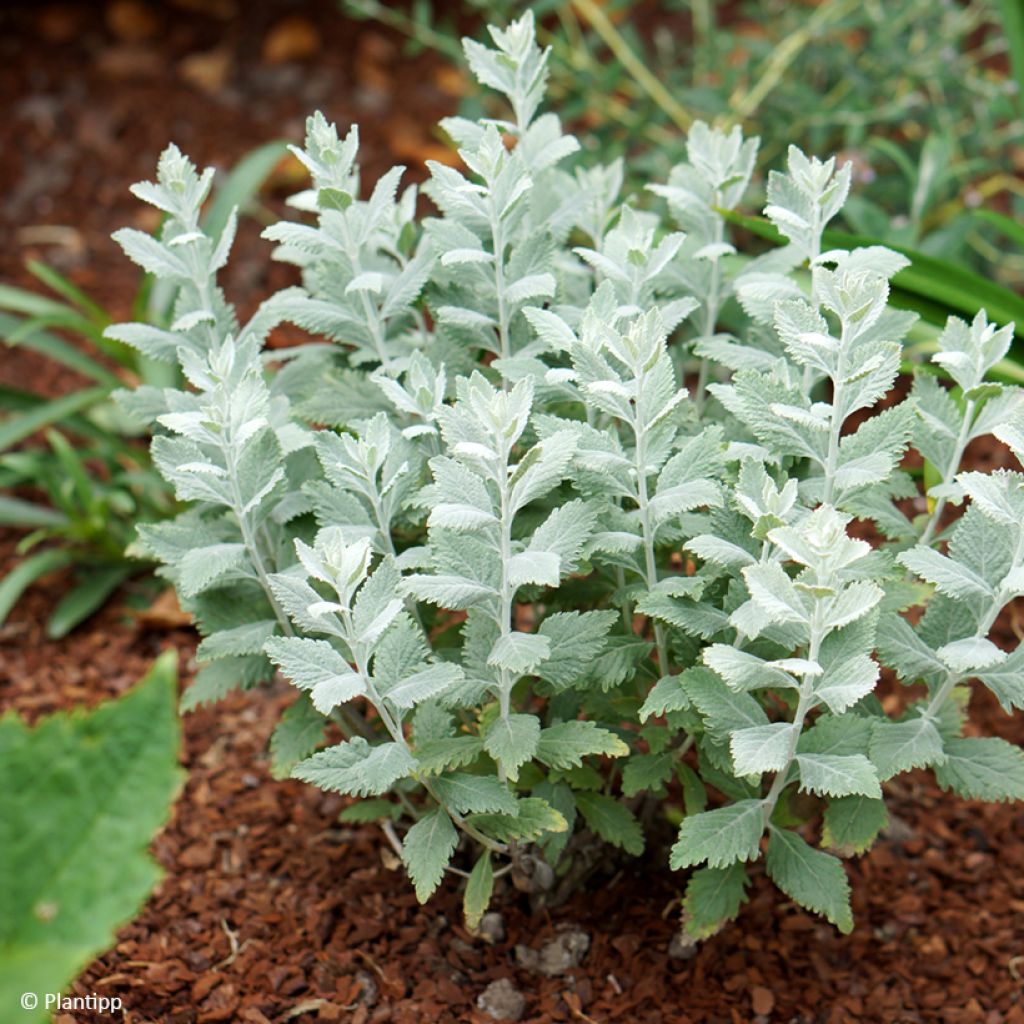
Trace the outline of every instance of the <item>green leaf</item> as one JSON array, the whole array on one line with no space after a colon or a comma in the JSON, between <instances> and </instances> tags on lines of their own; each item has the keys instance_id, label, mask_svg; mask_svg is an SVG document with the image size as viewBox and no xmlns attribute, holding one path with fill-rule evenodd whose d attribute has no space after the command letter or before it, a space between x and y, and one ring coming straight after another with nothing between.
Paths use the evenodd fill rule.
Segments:
<instances>
[{"instance_id":1,"label":"green leaf","mask_svg":"<svg viewBox=\"0 0 1024 1024\"><path fill-rule=\"evenodd\" d=\"M356 796L376 796L388 791L396 781L416 771L416 761L405 747L395 742L385 742L372 747L363 737L354 737L301 761L292 771L292 777L308 782L326 791Z\"/></svg>"},{"instance_id":2,"label":"green leaf","mask_svg":"<svg viewBox=\"0 0 1024 1024\"><path fill-rule=\"evenodd\" d=\"M1024 800L1024 750L1000 738L957 738L945 741L946 761L934 768L936 780L943 789L952 790L965 798L991 801L1008 801Z\"/></svg>"},{"instance_id":3,"label":"green leaf","mask_svg":"<svg viewBox=\"0 0 1024 1024\"><path fill-rule=\"evenodd\" d=\"M978 673L978 677L994 694L1005 711L1009 713L1015 708L1024 708L1024 649L1019 647L1000 664Z\"/></svg>"},{"instance_id":4,"label":"green leaf","mask_svg":"<svg viewBox=\"0 0 1024 1024\"><path fill-rule=\"evenodd\" d=\"M463 908L466 927L473 932L478 926L490 903L494 885L494 875L490 852L485 850L476 861L466 885L463 902Z\"/></svg>"},{"instance_id":5,"label":"green leaf","mask_svg":"<svg viewBox=\"0 0 1024 1024\"><path fill-rule=\"evenodd\" d=\"M736 730L730 735L730 747L736 772L738 776L755 775L768 771L781 771L787 766L791 747L797 727L794 723L777 722Z\"/></svg>"},{"instance_id":6,"label":"green leaf","mask_svg":"<svg viewBox=\"0 0 1024 1024\"><path fill-rule=\"evenodd\" d=\"M213 198L206 211L202 222L204 231L214 240L219 239L234 209L244 210L259 192L268 178L287 153L287 145L282 141L272 141L250 151L238 162L220 185L215 189Z\"/></svg>"},{"instance_id":7,"label":"green leaf","mask_svg":"<svg viewBox=\"0 0 1024 1024\"><path fill-rule=\"evenodd\" d=\"M461 736L433 739L417 744L416 755L420 772L428 775L437 774L447 769L465 766L473 762L483 752L483 743L479 737L465 735Z\"/></svg>"},{"instance_id":8,"label":"green leaf","mask_svg":"<svg viewBox=\"0 0 1024 1024\"><path fill-rule=\"evenodd\" d=\"M491 724L484 737L483 748L503 769L510 780L517 781L519 768L533 758L538 748L541 729L540 721L536 716L527 714L512 714L505 717L498 717Z\"/></svg>"},{"instance_id":9,"label":"green leaf","mask_svg":"<svg viewBox=\"0 0 1024 1024\"><path fill-rule=\"evenodd\" d=\"M52 639L60 639L98 610L118 587L138 571L138 567L129 563L85 568L75 586L63 596L47 622L47 635Z\"/></svg>"},{"instance_id":10,"label":"green leaf","mask_svg":"<svg viewBox=\"0 0 1024 1024\"><path fill-rule=\"evenodd\" d=\"M899 557L899 561L923 579L931 583L942 593L956 599L974 598L988 601L994 596L991 587L970 568L930 548L918 547L902 553Z\"/></svg>"},{"instance_id":11,"label":"green leaf","mask_svg":"<svg viewBox=\"0 0 1024 1024\"><path fill-rule=\"evenodd\" d=\"M440 662L429 666L406 678L386 691L386 698L397 707L409 710L422 702L441 695L463 678L462 668L456 664Z\"/></svg>"},{"instance_id":12,"label":"green leaf","mask_svg":"<svg viewBox=\"0 0 1024 1024\"><path fill-rule=\"evenodd\" d=\"M741 863L736 862L724 868L703 867L693 873L687 885L683 906L685 914L685 930L696 938L705 939L716 933L722 925L736 917L747 898L746 889L749 884L749 876Z\"/></svg>"},{"instance_id":13,"label":"green leaf","mask_svg":"<svg viewBox=\"0 0 1024 1024\"><path fill-rule=\"evenodd\" d=\"M308 694L303 694L285 710L270 739L271 773L276 780L288 778L298 763L312 754L323 740L326 723L325 716L314 707Z\"/></svg>"},{"instance_id":14,"label":"green leaf","mask_svg":"<svg viewBox=\"0 0 1024 1024\"><path fill-rule=\"evenodd\" d=\"M10 448L43 428L53 425L97 404L109 396L109 389L100 387L82 389L63 396L46 401L19 415L9 417L0 424L0 451Z\"/></svg>"},{"instance_id":15,"label":"green leaf","mask_svg":"<svg viewBox=\"0 0 1024 1024\"><path fill-rule=\"evenodd\" d=\"M498 813L472 815L468 820L473 825L499 841L508 842L515 840L530 841L538 840L545 833L563 833L569 828L565 817L545 800L537 797L528 797L517 800L515 815Z\"/></svg>"},{"instance_id":16,"label":"green leaf","mask_svg":"<svg viewBox=\"0 0 1024 1024\"><path fill-rule=\"evenodd\" d=\"M42 528L61 527L67 525L68 519L64 514L47 506L0 494L0 525L27 528Z\"/></svg>"},{"instance_id":17,"label":"green leaf","mask_svg":"<svg viewBox=\"0 0 1024 1024\"><path fill-rule=\"evenodd\" d=\"M645 843L643 832L639 822L628 808L618 800L604 793L585 791L575 793L576 805L587 824L598 836L607 842L635 856L639 856L643 851Z\"/></svg>"},{"instance_id":18,"label":"green leaf","mask_svg":"<svg viewBox=\"0 0 1024 1024\"><path fill-rule=\"evenodd\" d=\"M616 618L615 612L602 610L583 612L560 612L547 616L538 628L538 634L547 638L550 645L548 656L537 668L537 673L543 680L561 688L582 682L587 676L595 660L605 648L607 635Z\"/></svg>"},{"instance_id":19,"label":"green leaf","mask_svg":"<svg viewBox=\"0 0 1024 1024\"><path fill-rule=\"evenodd\" d=\"M366 683L362 676L353 670L345 658L326 641L300 637L273 637L266 642L265 651L270 658L297 687L310 693L314 706L323 714L327 714L336 706L365 693Z\"/></svg>"},{"instance_id":20,"label":"green leaf","mask_svg":"<svg viewBox=\"0 0 1024 1024\"><path fill-rule=\"evenodd\" d=\"M433 790L445 807L461 815L473 813L516 813L516 800L507 787L494 777L455 772L439 776L433 782Z\"/></svg>"},{"instance_id":21,"label":"green leaf","mask_svg":"<svg viewBox=\"0 0 1024 1024\"><path fill-rule=\"evenodd\" d=\"M822 843L840 852L863 853L873 844L878 834L887 823L888 814L883 800L864 796L849 796L830 800L824 814L822 836Z\"/></svg>"},{"instance_id":22,"label":"green leaf","mask_svg":"<svg viewBox=\"0 0 1024 1024\"><path fill-rule=\"evenodd\" d=\"M880 798L881 790L877 774L870 760L863 755L798 754L796 760L800 773L800 790L835 797L857 795Z\"/></svg>"},{"instance_id":23,"label":"green leaf","mask_svg":"<svg viewBox=\"0 0 1024 1024\"><path fill-rule=\"evenodd\" d=\"M661 716L671 711L685 710L691 706L689 698L679 676L665 676L658 681L648 694L638 714L641 722L645 722L653 716Z\"/></svg>"},{"instance_id":24,"label":"green leaf","mask_svg":"<svg viewBox=\"0 0 1024 1024\"><path fill-rule=\"evenodd\" d=\"M339 816L339 822L360 824L377 822L383 820L398 820L402 813L402 806L385 799L369 799L359 801L344 809Z\"/></svg>"},{"instance_id":25,"label":"green leaf","mask_svg":"<svg viewBox=\"0 0 1024 1024\"><path fill-rule=\"evenodd\" d=\"M487 660L489 665L520 675L531 672L550 654L550 642L547 636L537 633L528 633L513 631L502 635L498 638Z\"/></svg>"},{"instance_id":26,"label":"green leaf","mask_svg":"<svg viewBox=\"0 0 1024 1024\"><path fill-rule=\"evenodd\" d=\"M598 727L594 722L574 720L557 724L542 731L537 745L536 758L551 768L564 770L582 764L583 757L590 755L602 755L612 757L622 757L629 753L629 747L611 731Z\"/></svg>"},{"instance_id":27,"label":"green leaf","mask_svg":"<svg viewBox=\"0 0 1024 1024\"><path fill-rule=\"evenodd\" d=\"M840 860L832 855L812 848L793 831L772 828L766 858L766 871L776 885L802 907L824 916L845 935L853 930L849 883Z\"/></svg>"},{"instance_id":28,"label":"green leaf","mask_svg":"<svg viewBox=\"0 0 1024 1024\"><path fill-rule=\"evenodd\" d=\"M261 656L227 657L201 667L194 680L181 696L180 709L183 714L205 704L210 704L220 700L236 689L248 689L271 678L273 671L267 659Z\"/></svg>"},{"instance_id":29,"label":"green leaf","mask_svg":"<svg viewBox=\"0 0 1024 1024\"><path fill-rule=\"evenodd\" d=\"M670 750L655 754L650 753L633 755L624 765L622 780L622 788L624 796L631 797L644 790L650 790L657 793L663 791L665 783L673 776L673 756Z\"/></svg>"},{"instance_id":30,"label":"green leaf","mask_svg":"<svg viewBox=\"0 0 1024 1024\"><path fill-rule=\"evenodd\" d=\"M678 838L671 851L670 866L675 870L707 862L708 866L715 868L726 867L734 862L754 860L758 857L760 840L764 830L764 802L759 799L748 799L714 810L690 816L683 821Z\"/></svg>"},{"instance_id":31,"label":"green leaf","mask_svg":"<svg viewBox=\"0 0 1024 1024\"><path fill-rule=\"evenodd\" d=\"M724 735L736 730L767 725L767 717L763 709L756 699L745 693L731 691L719 677L708 669L698 667L687 670L680 678L686 689L687 694L706 720L706 726L711 732Z\"/></svg>"},{"instance_id":32,"label":"green leaf","mask_svg":"<svg viewBox=\"0 0 1024 1024\"><path fill-rule=\"evenodd\" d=\"M31 729L12 714L0 719L0 1004L15 1007L22 992L56 993L114 940L117 928L133 916L163 873L146 850L156 832L164 823L183 775L177 763L181 732L176 712L176 654L168 651L132 691L93 710L53 714ZM48 1021L49 1011L41 1010L18 1019Z\"/></svg>"},{"instance_id":33,"label":"green leaf","mask_svg":"<svg viewBox=\"0 0 1024 1024\"><path fill-rule=\"evenodd\" d=\"M869 755L878 771L879 778L884 781L903 771L940 763L945 760L942 738L935 726L929 719L919 716L901 722L873 721Z\"/></svg>"},{"instance_id":34,"label":"green leaf","mask_svg":"<svg viewBox=\"0 0 1024 1024\"><path fill-rule=\"evenodd\" d=\"M403 580L403 592L412 594L416 598L448 609L459 610L467 608L489 597L496 596L493 588L464 577L451 575L435 575L413 574Z\"/></svg>"},{"instance_id":35,"label":"green leaf","mask_svg":"<svg viewBox=\"0 0 1024 1024\"><path fill-rule=\"evenodd\" d=\"M75 554L72 550L64 548L50 548L20 562L0 581L0 624L5 622L12 609L27 588L37 580L51 572L64 568L75 560Z\"/></svg>"},{"instance_id":36,"label":"green leaf","mask_svg":"<svg viewBox=\"0 0 1024 1024\"><path fill-rule=\"evenodd\" d=\"M458 842L458 834L447 813L443 808L437 808L424 816L409 829L402 844L402 859L413 882L418 901L422 904L435 892Z\"/></svg>"}]
</instances>

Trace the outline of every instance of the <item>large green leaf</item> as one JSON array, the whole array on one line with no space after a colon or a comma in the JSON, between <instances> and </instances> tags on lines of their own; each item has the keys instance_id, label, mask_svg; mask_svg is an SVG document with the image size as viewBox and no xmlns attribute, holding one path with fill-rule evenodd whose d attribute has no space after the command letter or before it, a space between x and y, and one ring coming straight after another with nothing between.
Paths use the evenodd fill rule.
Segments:
<instances>
[{"instance_id":1,"label":"large green leaf","mask_svg":"<svg viewBox=\"0 0 1024 1024\"><path fill-rule=\"evenodd\" d=\"M21 992L56 993L113 940L117 928L132 917L160 877L160 869L145 848L164 822L183 775L176 762L181 733L176 712L176 654L167 652L133 691L90 712L55 713L31 729L12 713L0 720L0 1006L17 1007ZM35 1014L4 1010L6 1020L43 1021L50 1016L42 1007Z\"/></svg>"}]
</instances>

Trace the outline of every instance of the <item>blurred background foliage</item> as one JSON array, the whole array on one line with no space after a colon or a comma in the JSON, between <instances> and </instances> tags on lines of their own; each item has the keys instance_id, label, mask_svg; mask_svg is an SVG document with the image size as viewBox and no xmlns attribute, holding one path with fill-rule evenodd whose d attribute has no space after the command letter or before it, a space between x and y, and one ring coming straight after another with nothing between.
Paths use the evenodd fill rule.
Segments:
<instances>
[{"instance_id":1,"label":"blurred background foliage","mask_svg":"<svg viewBox=\"0 0 1024 1024\"><path fill-rule=\"evenodd\" d=\"M837 153L854 163L856 185L841 228L954 261L1016 288L1024 286L1024 251L1018 219L1024 208L1024 128L1018 83L1009 71L1010 52L1024 53L1021 0L1016 0L823 0L540 0L531 5L540 19L542 42L552 48L552 93L557 109L582 140L588 159L602 162L629 153L634 184L661 179L682 157L687 126L698 118L761 136L760 167L777 166L790 142L819 155ZM486 20L508 20L527 6L513 0L415 0L408 4L371 0L341 0L346 14L387 24L405 34L410 52L429 47L457 60L460 34L482 36ZM480 114L481 98L472 95L463 102L467 116Z\"/></svg>"}]
</instances>

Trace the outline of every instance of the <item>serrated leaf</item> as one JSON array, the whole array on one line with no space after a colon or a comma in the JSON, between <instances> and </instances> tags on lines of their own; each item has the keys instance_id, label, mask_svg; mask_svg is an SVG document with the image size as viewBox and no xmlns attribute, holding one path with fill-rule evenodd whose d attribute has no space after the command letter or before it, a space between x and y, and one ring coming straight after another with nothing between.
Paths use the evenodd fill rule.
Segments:
<instances>
[{"instance_id":1,"label":"serrated leaf","mask_svg":"<svg viewBox=\"0 0 1024 1024\"><path fill-rule=\"evenodd\" d=\"M360 736L353 738L322 751L300 762L292 771L292 777L312 784L326 791L355 796L375 796L387 792L396 781L416 771L417 763L406 747L394 742L386 742L373 746Z\"/></svg>"},{"instance_id":2,"label":"serrated leaf","mask_svg":"<svg viewBox=\"0 0 1024 1024\"><path fill-rule=\"evenodd\" d=\"M563 815L544 800L538 797L528 797L517 800L516 814L485 814L473 815L469 820L474 825L503 843L515 840L534 841L546 833L564 833L568 828L568 823Z\"/></svg>"},{"instance_id":3,"label":"serrated leaf","mask_svg":"<svg viewBox=\"0 0 1024 1024\"><path fill-rule=\"evenodd\" d=\"M629 753L629 747L612 732L597 726L595 722L574 720L556 724L541 731L535 755L541 762L554 769L562 770L582 764L583 757L593 755L598 756L621 757Z\"/></svg>"},{"instance_id":4,"label":"serrated leaf","mask_svg":"<svg viewBox=\"0 0 1024 1024\"><path fill-rule=\"evenodd\" d=\"M919 576L934 585L942 593L954 598L977 598L987 600L993 597L992 589L981 577L967 566L939 553L929 548L918 547L902 553L898 557L900 562Z\"/></svg>"},{"instance_id":5,"label":"serrated leaf","mask_svg":"<svg viewBox=\"0 0 1024 1024\"><path fill-rule=\"evenodd\" d=\"M397 820L402 814L402 805L383 799L369 799L359 801L344 809L339 816L339 822L360 824L377 822L383 820Z\"/></svg>"},{"instance_id":6,"label":"serrated leaf","mask_svg":"<svg viewBox=\"0 0 1024 1024\"><path fill-rule=\"evenodd\" d=\"M938 764L945 760L942 738L935 726L929 719L919 716L901 722L873 721L869 755L878 771L879 778L884 781L901 772L914 768Z\"/></svg>"},{"instance_id":7,"label":"serrated leaf","mask_svg":"<svg viewBox=\"0 0 1024 1024\"><path fill-rule=\"evenodd\" d=\"M849 852L861 854L871 846L888 819L888 814L883 800L864 796L848 796L830 800L823 817L822 843L842 853Z\"/></svg>"},{"instance_id":8,"label":"serrated leaf","mask_svg":"<svg viewBox=\"0 0 1024 1024\"><path fill-rule=\"evenodd\" d=\"M417 898L420 903L425 903L438 887L458 841L458 834L448 815L443 808L438 808L425 815L408 830L402 844L402 860L414 884Z\"/></svg>"},{"instance_id":9,"label":"serrated leaf","mask_svg":"<svg viewBox=\"0 0 1024 1024\"><path fill-rule=\"evenodd\" d=\"M516 813L516 800L506 786L493 776L484 776L455 772L438 776L432 783L434 789L443 805L461 815L473 813Z\"/></svg>"},{"instance_id":10,"label":"serrated leaf","mask_svg":"<svg viewBox=\"0 0 1024 1024\"><path fill-rule=\"evenodd\" d=\"M285 710L270 739L271 775L276 779L288 778L297 763L312 754L323 740L326 724L325 716L313 706L308 694L304 694Z\"/></svg>"},{"instance_id":11,"label":"serrated leaf","mask_svg":"<svg viewBox=\"0 0 1024 1024\"><path fill-rule=\"evenodd\" d=\"M488 665L504 669L518 676L532 671L550 654L550 642L547 636L538 633L534 634L513 631L501 635L495 643L488 658Z\"/></svg>"},{"instance_id":12,"label":"serrated leaf","mask_svg":"<svg viewBox=\"0 0 1024 1024\"><path fill-rule=\"evenodd\" d=\"M992 801L1009 801L1024 800L1024 750L1000 738L970 738L949 739L945 743L946 760L934 768L936 780L943 789L952 790L965 798Z\"/></svg>"},{"instance_id":13,"label":"serrated leaf","mask_svg":"<svg viewBox=\"0 0 1024 1024\"><path fill-rule=\"evenodd\" d=\"M615 798L603 793L587 791L581 791L575 794L576 805L587 824L598 836L607 842L622 849L635 856L639 856L643 851L645 843L643 832L639 822L627 807Z\"/></svg>"},{"instance_id":14,"label":"serrated leaf","mask_svg":"<svg viewBox=\"0 0 1024 1024\"><path fill-rule=\"evenodd\" d=\"M553 587L558 585L560 577L560 560L557 554L546 551L529 550L513 555L509 560L506 567L506 573L509 585L514 588L529 584Z\"/></svg>"},{"instance_id":15,"label":"serrated leaf","mask_svg":"<svg viewBox=\"0 0 1024 1024\"><path fill-rule=\"evenodd\" d=\"M624 796L631 797L644 790L656 792L662 791L665 783L673 776L673 754L667 750L659 753L637 754L630 757L623 767L622 789Z\"/></svg>"},{"instance_id":16,"label":"serrated leaf","mask_svg":"<svg viewBox=\"0 0 1024 1024\"><path fill-rule=\"evenodd\" d=\"M641 723L646 722L650 717L663 715L670 711L686 710L691 704L690 699L686 692L680 676L665 676L658 681L648 694L638 713Z\"/></svg>"},{"instance_id":17,"label":"serrated leaf","mask_svg":"<svg viewBox=\"0 0 1024 1024\"><path fill-rule=\"evenodd\" d=\"M797 834L788 830L772 829L766 859L766 871L778 887L802 907L824 916L845 935L853 930L849 883L840 860L822 851L813 849Z\"/></svg>"},{"instance_id":18,"label":"serrated leaf","mask_svg":"<svg viewBox=\"0 0 1024 1024\"><path fill-rule=\"evenodd\" d=\"M386 697L395 706L404 709L410 709L427 700L440 696L461 680L464 676L461 667L453 663L441 662L429 666L409 676L387 690Z\"/></svg>"},{"instance_id":19,"label":"serrated leaf","mask_svg":"<svg viewBox=\"0 0 1024 1024\"><path fill-rule=\"evenodd\" d=\"M483 748L499 765L513 782L517 780L520 767L531 760L537 752L541 729L540 721L536 716L527 714L512 714L505 717L498 717L492 722L484 736Z\"/></svg>"},{"instance_id":20,"label":"serrated leaf","mask_svg":"<svg viewBox=\"0 0 1024 1024\"><path fill-rule=\"evenodd\" d=\"M730 748L736 772L739 776L754 775L769 771L779 771L785 768L788 762L790 749L796 727L793 723L777 722L736 730L730 735Z\"/></svg>"},{"instance_id":21,"label":"serrated leaf","mask_svg":"<svg viewBox=\"0 0 1024 1024\"><path fill-rule=\"evenodd\" d=\"M820 795L839 797L855 795L880 798L881 790L877 774L870 760L863 755L797 754L796 761L800 774L800 789Z\"/></svg>"},{"instance_id":22,"label":"serrated leaf","mask_svg":"<svg viewBox=\"0 0 1024 1024\"><path fill-rule=\"evenodd\" d=\"M746 870L739 861L723 868L702 867L691 875L684 898L685 930L698 939L707 938L716 933L722 925L736 917L747 898L746 890L750 882Z\"/></svg>"},{"instance_id":23,"label":"serrated leaf","mask_svg":"<svg viewBox=\"0 0 1024 1024\"><path fill-rule=\"evenodd\" d=\"M323 714L329 713L334 707L366 692L365 681L327 641L296 637L275 637L267 641L265 648L267 655L296 686L309 692L315 707Z\"/></svg>"},{"instance_id":24,"label":"serrated leaf","mask_svg":"<svg viewBox=\"0 0 1024 1024\"><path fill-rule=\"evenodd\" d=\"M483 742L478 736L460 736L432 739L417 744L415 754L420 772L428 775L437 774L443 771L469 765L483 752Z\"/></svg>"},{"instance_id":25,"label":"serrated leaf","mask_svg":"<svg viewBox=\"0 0 1024 1024\"><path fill-rule=\"evenodd\" d=\"M496 592L493 588L465 577L441 574L432 575L414 574L404 578L401 592L410 594L416 598L441 607L457 610L468 608L490 597L496 596Z\"/></svg>"},{"instance_id":26,"label":"serrated leaf","mask_svg":"<svg viewBox=\"0 0 1024 1024\"><path fill-rule=\"evenodd\" d=\"M683 821L678 839L671 849L670 866L675 870L704 863L713 868L724 868L735 862L755 860L758 856L760 840L764 830L764 802L759 799L750 799L688 817Z\"/></svg>"}]
</instances>

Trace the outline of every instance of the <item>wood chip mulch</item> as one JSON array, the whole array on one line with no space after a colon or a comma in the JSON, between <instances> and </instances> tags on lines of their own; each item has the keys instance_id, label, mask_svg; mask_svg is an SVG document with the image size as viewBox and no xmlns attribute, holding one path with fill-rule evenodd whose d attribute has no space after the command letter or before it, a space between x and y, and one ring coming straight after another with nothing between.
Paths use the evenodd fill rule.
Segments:
<instances>
[{"instance_id":1,"label":"wood chip mulch","mask_svg":"<svg viewBox=\"0 0 1024 1024\"><path fill-rule=\"evenodd\" d=\"M1019 805L983 805L945 795L921 772L887 786L892 819L887 835L868 855L849 863L857 926L848 938L791 904L755 869L750 903L735 923L696 949L672 948L684 876L667 871L664 848L610 876L599 877L563 907L531 916L526 897L508 888L496 907L503 919L487 940L467 933L460 918L461 882L451 875L433 901L422 909L377 827L338 825L343 800L294 781L274 781L267 772L266 743L274 722L293 694L285 688L244 693L185 717L183 761L189 776L169 826L152 846L167 875L136 920L121 930L115 948L86 969L73 991L121 996L126 1024L286 1024L495 1020L476 1005L487 985L506 978L525 999L524 1021L658 1022L942 1022L946 1024L1024 1024L1024 812ZM56 580L21 607L0 635L0 710L13 709L31 718L74 703L91 704L122 691L141 675L160 647L177 646L187 676L195 646L188 632L147 633L113 608L63 642L45 642L39 625L60 584ZM551 978L538 972L526 949L540 950L570 929L590 939L581 963ZM1024 721L1009 718L980 691L973 712L980 731L1024 742ZM63 1015L57 1024L113 1024L115 1017Z\"/></svg>"}]
</instances>

